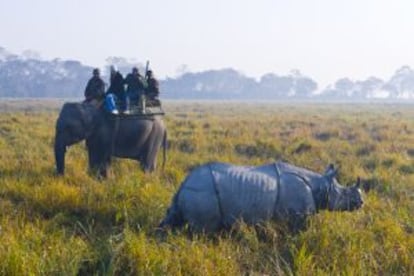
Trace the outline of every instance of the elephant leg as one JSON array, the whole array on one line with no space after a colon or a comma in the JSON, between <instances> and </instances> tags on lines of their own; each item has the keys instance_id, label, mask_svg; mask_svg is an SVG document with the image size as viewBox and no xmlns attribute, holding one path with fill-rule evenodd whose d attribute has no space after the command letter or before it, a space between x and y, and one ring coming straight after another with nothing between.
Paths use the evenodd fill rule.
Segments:
<instances>
[{"instance_id":1,"label":"elephant leg","mask_svg":"<svg viewBox=\"0 0 414 276\"><path fill-rule=\"evenodd\" d=\"M91 172L99 178L107 178L107 164L103 163L94 163L93 165L92 163L91 169L90 167Z\"/></svg>"},{"instance_id":2,"label":"elephant leg","mask_svg":"<svg viewBox=\"0 0 414 276\"><path fill-rule=\"evenodd\" d=\"M89 170L92 171L96 169L95 166L96 162L95 157L93 153L93 151L88 148L88 158Z\"/></svg>"},{"instance_id":3,"label":"elephant leg","mask_svg":"<svg viewBox=\"0 0 414 276\"><path fill-rule=\"evenodd\" d=\"M143 156L142 160L144 161L141 163L144 171L147 172L151 172L155 170L156 168L157 157L158 149L161 147L156 145L158 144L155 142L154 142L150 144L150 145Z\"/></svg>"},{"instance_id":4,"label":"elephant leg","mask_svg":"<svg viewBox=\"0 0 414 276\"><path fill-rule=\"evenodd\" d=\"M102 167L101 165L98 172L100 177L105 178L107 178L107 167L106 165L102 165Z\"/></svg>"},{"instance_id":5,"label":"elephant leg","mask_svg":"<svg viewBox=\"0 0 414 276\"><path fill-rule=\"evenodd\" d=\"M147 160L146 162L146 157L145 159L139 160L141 169L146 173L148 173L154 171L154 167L149 166Z\"/></svg>"},{"instance_id":6,"label":"elephant leg","mask_svg":"<svg viewBox=\"0 0 414 276\"><path fill-rule=\"evenodd\" d=\"M99 177L106 178L107 176L107 168L110 162L110 158L109 154L104 152L100 148L95 146L97 145L87 144L88 148L89 166L90 171L94 174L96 173Z\"/></svg>"},{"instance_id":7,"label":"elephant leg","mask_svg":"<svg viewBox=\"0 0 414 276\"><path fill-rule=\"evenodd\" d=\"M100 150L97 164L98 170L97 170L100 177L105 178L107 178L107 171L109 166L111 162L111 156L109 151L101 151Z\"/></svg>"},{"instance_id":8,"label":"elephant leg","mask_svg":"<svg viewBox=\"0 0 414 276\"><path fill-rule=\"evenodd\" d=\"M151 171L151 167L149 166L150 162L149 163L150 150L151 149L147 148L142 151L137 159L139 161L141 169L146 173L151 172L153 169Z\"/></svg>"}]
</instances>

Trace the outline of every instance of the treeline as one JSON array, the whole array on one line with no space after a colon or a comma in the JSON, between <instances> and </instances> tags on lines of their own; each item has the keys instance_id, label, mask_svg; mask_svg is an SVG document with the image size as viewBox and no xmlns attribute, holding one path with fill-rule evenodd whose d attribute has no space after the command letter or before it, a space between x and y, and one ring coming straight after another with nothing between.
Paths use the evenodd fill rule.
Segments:
<instances>
[{"instance_id":1,"label":"treeline","mask_svg":"<svg viewBox=\"0 0 414 276\"><path fill-rule=\"evenodd\" d=\"M295 70L286 75L280 75L273 73L268 73L257 79L246 76L233 69L210 70L199 72L186 72L174 78L160 79L161 97L165 99L194 99L285 100L295 99L304 100L351 100L392 99L401 100L414 99L414 72L409 66L403 66L387 81L374 77L363 80L354 81L348 78L341 78L333 84L323 88L319 87L316 81ZM0 47L0 97L36 97L81 98L87 81L91 76L92 67L83 64L78 61L57 59L51 60L43 60L31 53L20 56L12 54ZM116 64L124 74L130 71L133 66L138 66L143 73L144 67L142 63L120 57L111 57L107 59L107 65ZM106 82L108 77L104 76Z\"/></svg>"},{"instance_id":2,"label":"treeline","mask_svg":"<svg viewBox=\"0 0 414 276\"><path fill-rule=\"evenodd\" d=\"M85 84L91 74L91 67L83 65L77 61L64 61L58 60L46 61L30 59L19 59L17 58L4 61L0 61L0 97L78 97L82 95Z\"/></svg>"},{"instance_id":3,"label":"treeline","mask_svg":"<svg viewBox=\"0 0 414 276\"><path fill-rule=\"evenodd\" d=\"M271 73L262 76L259 81L243 75L234 69L224 69L222 70L212 70L196 73L186 73L175 79L169 78L162 82L162 87L165 92L165 97L175 99L247 99L274 100L291 97L300 98L307 98L311 97L318 87L316 82L309 78L302 75L296 71L286 76L281 76Z\"/></svg>"}]
</instances>

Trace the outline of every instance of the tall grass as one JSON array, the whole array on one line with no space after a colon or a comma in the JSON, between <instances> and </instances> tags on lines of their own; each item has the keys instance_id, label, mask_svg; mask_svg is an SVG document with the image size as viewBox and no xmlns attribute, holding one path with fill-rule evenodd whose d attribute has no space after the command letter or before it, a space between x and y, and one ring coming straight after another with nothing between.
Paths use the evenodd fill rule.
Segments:
<instances>
[{"instance_id":1,"label":"tall grass","mask_svg":"<svg viewBox=\"0 0 414 276\"><path fill-rule=\"evenodd\" d=\"M414 110L410 105L359 105L190 103L166 102L165 108L167 112L166 121L170 136L167 167L152 174L144 174L135 161L114 159L109 179L100 181L88 173L85 147L82 143L68 149L66 174L63 178L54 176L53 145L54 125L60 104L53 104L45 108L45 103L0 103L6 107L0 115L0 275L164 275L236 275L240 274L355 275L414 275L414 145ZM294 236L275 221L256 226L238 225L233 231L208 236L200 234L190 235L186 229L160 236L154 230L164 215L172 196L188 172L197 165L210 161L220 161L251 165L273 162L278 159L283 160L318 171L323 171L328 163L340 165L339 181L347 186L361 176L366 190L364 207L356 212L342 213L321 212L310 219L308 229Z\"/></svg>"}]
</instances>

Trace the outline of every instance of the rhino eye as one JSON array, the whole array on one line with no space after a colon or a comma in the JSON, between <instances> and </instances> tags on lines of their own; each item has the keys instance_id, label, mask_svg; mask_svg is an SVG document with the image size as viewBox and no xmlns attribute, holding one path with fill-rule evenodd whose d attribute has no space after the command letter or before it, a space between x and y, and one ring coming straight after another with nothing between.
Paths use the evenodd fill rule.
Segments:
<instances>
[{"instance_id":1,"label":"rhino eye","mask_svg":"<svg viewBox=\"0 0 414 276\"><path fill-rule=\"evenodd\" d=\"M354 203L358 203L360 201L360 197L358 193L354 193L351 198L351 199Z\"/></svg>"}]
</instances>

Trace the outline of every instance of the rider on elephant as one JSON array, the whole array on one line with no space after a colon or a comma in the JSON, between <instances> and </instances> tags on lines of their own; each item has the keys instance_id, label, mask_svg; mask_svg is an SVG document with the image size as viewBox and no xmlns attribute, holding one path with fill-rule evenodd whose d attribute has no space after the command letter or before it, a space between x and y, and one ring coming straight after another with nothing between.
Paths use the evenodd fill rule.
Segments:
<instances>
[{"instance_id":1,"label":"rider on elephant","mask_svg":"<svg viewBox=\"0 0 414 276\"><path fill-rule=\"evenodd\" d=\"M126 109L126 95L124 87L124 79L122 75L115 67L116 66L111 66L110 69L110 85L106 94L106 105L107 109L113 113L118 113L115 102L117 101L120 103L120 107L121 111L125 111Z\"/></svg>"},{"instance_id":2,"label":"rider on elephant","mask_svg":"<svg viewBox=\"0 0 414 276\"><path fill-rule=\"evenodd\" d=\"M142 95L144 95L145 84L142 76L140 75L137 67L133 67L132 69L132 73L129 73L125 79L125 83L127 86L126 92L127 96L127 105L129 108L129 104L132 103L132 105L137 105Z\"/></svg>"},{"instance_id":3,"label":"rider on elephant","mask_svg":"<svg viewBox=\"0 0 414 276\"><path fill-rule=\"evenodd\" d=\"M158 82L153 75L153 72L150 70L148 70L146 74L147 87L146 91L146 95L150 103L160 105L159 98L158 100L159 94L159 84Z\"/></svg>"},{"instance_id":4,"label":"rider on elephant","mask_svg":"<svg viewBox=\"0 0 414 276\"><path fill-rule=\"evenodd\" d=\"M105 84L103 80L102 80L100 76L100 72L98 68L94 68L96 69L93 69L93 74L92 78L88 81L84 94L85 98L85 102L92 103L96 103L101 101L105 96Z\"/></svg>"}]
</instances>

